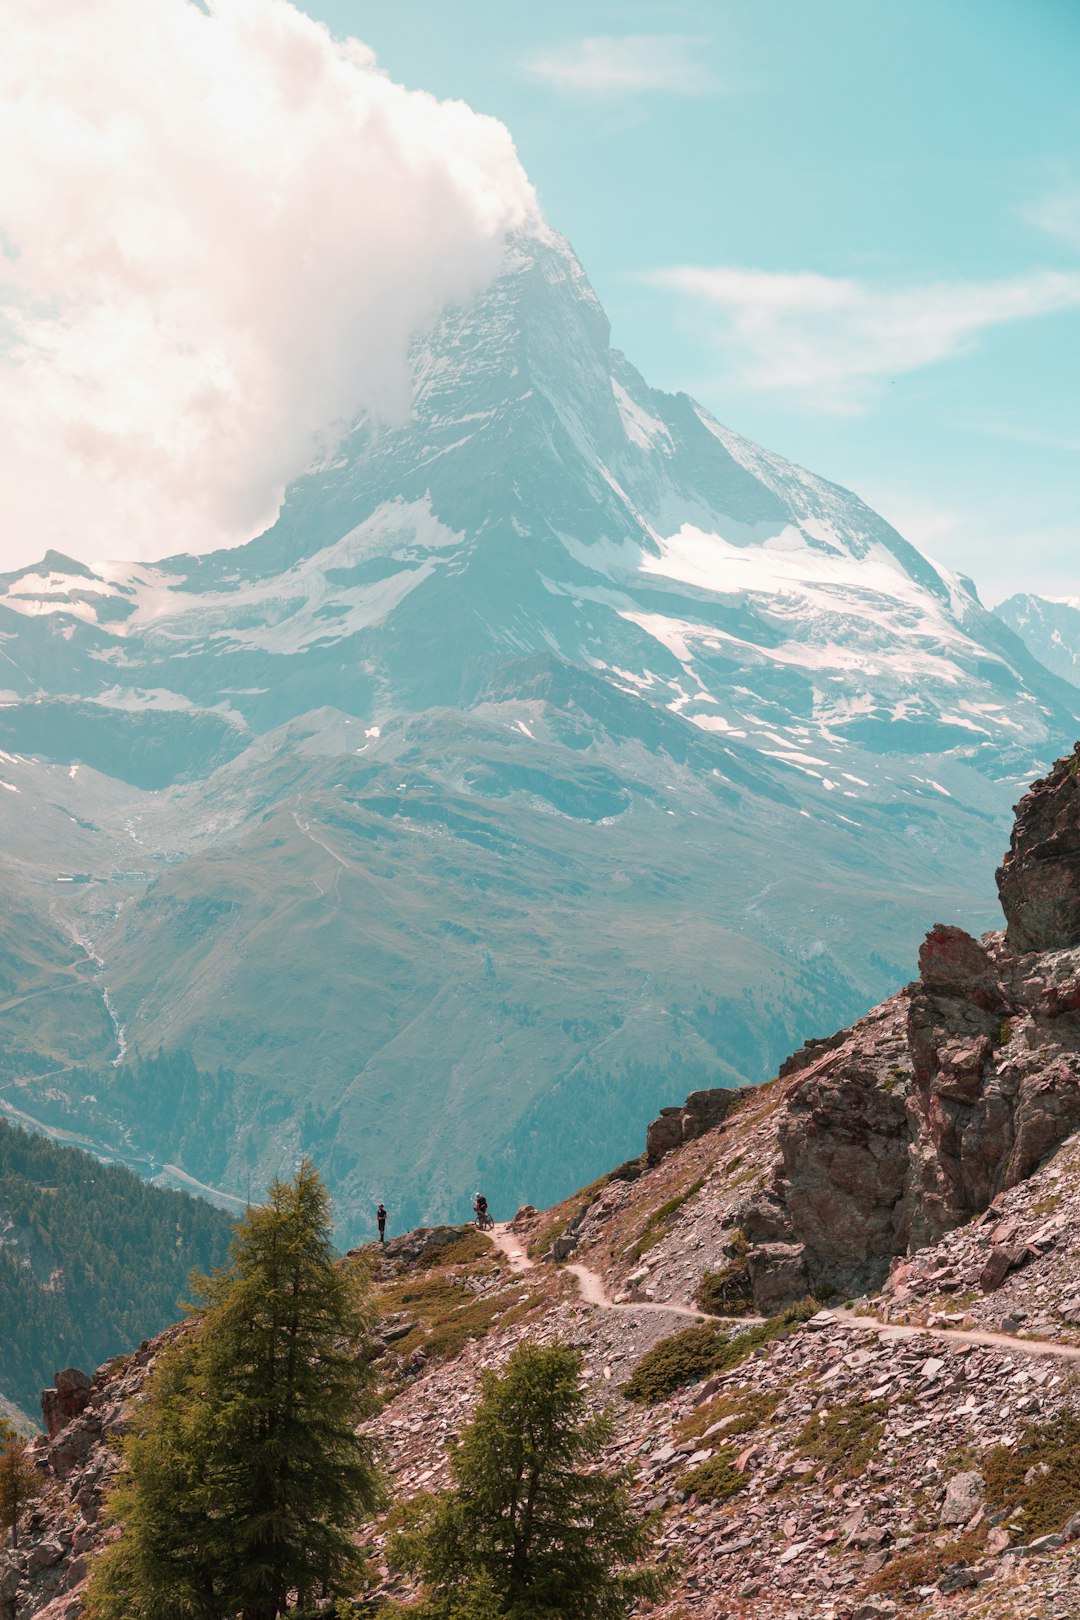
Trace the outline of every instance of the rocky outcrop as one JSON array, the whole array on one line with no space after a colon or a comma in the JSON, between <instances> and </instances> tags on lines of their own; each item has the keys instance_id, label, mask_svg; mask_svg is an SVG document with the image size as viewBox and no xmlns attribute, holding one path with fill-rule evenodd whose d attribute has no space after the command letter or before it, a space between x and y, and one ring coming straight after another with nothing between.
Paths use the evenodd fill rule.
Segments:
<instances>
[{"instance_id":1,"label":"rocky outcrop","mask_svg":"<svg viewBox=\"0 0 1080 1620\"><path fill-rule=\"evenodd\" d=\"M1018 806L1010 850L997 874L999 894L1007 922L1007 941L1012 952L1050 951L1080 946L1080 743L1072 754L1056 762L1048 777L1034 785Z\"/></svg>"},{"instance_id":2,"label":"rocky outcrop","mask_svg":"<svg viewBox=\"0 0 1080 1620\"><path fill-rule=\"evenodd\" d=\"M646 1137L646 1157L649 1165L654 1166L675 1149L702 1136L722 1122L745 1094L748 1088L705 1088L690 1093L683 1104L662 1108L658 1118L648 1125Z\"/></svg>"},{"instance_id":3,"label":"rocky outcrop","mask_svg":"<svg viewBox=\"0 0 1080 1620\"><path fill-rule=\"evenodd\" d=\"M54 1378L54 1387L43 1391L41 1397L42 1416L49 1438L53 1439L74 1419L84 1411L90 1400L91 1380L86 1374L76 1368L68 1368L57 1373Z\"/></svg>"},{"instance_id":4,"label":"rocky outcrop","mask_svg":"<svg viewBox=\"0 0 1080 1620\"><path fill-rule=\"evenodd\" d=\"M760 1234L767 1247L783 1237L804 1247L802 1279L789 1254L783 1256L782 1271L793 1283L785 1300L770 1259L764 1268L753 1253L748 1261L756 1300L763 1311L812 1290L824 1296L839 1292L860 1292L878 1279L903 1242L904 1194L909 1166L910 1133L905 1094L911 1068L905 1046L905 1003L898 996L854 1028L844 1042L795 1075L776 1123L780 1162L773 1180L769 1229L763 1232L762 1199L749 1201L740 1223L752 1243ZM780 1211L786 1219L786 1233L781 1226Z\"/></svg>"},{"instance_id":5,"label":"rocky outcrop","mask_svg":"<svg viewBox=\"0 0 1080 1620\"><path fill-rule=\"evenodd\" d=\"M469 1227L453 1226L438 1226L431 1228L418 1228L387 1241L379 1247L382 1263L392 1269L413 1267L419 1264L429 1264L435 1262L439 1254L460 1240ZM352 1258L369 1251L362 1249L354 1249L347 1252L347 1257Z\"/></svg>"},{"instance_id":6,"label":"rocky outcrop","mask_svg":"<svg viewBox=\"0 0 1080 1620\"><path fill-rule=\"evenodd\" d=\"M777 1158L766 1193L749 1197L736 1216L752 1246L747 1263L760 1310L806 1291L856 1293L879 1285L891 1258L924 1247L988 1207L997 1195L1021 1182L1080 1125L1080 795L1076 786L1080 747L1020 802L1010 854L998 878L1009 928L977 940L960 928L936 924L921 947L918 980L851 1029L808 1044L781 1068L782 1104L776 1115ZM1021 1260L1001 1255L1002 1277Z\"/></svg>"},{"instance_id":7,"label":"rocky outcrop","mask_svg":"<svg viewBox=\"0 0 1080 1620\"><path fill-rule=\"evenodd\" d=\"M88 1572L88 1557L101 1546L105 1534L102 1517L103 1502L120 1462L114 1443L125 1430L130 1403L140 1394L159 1352L183 1329L171 1329L156 1340L144 1342L133 1355L106 1363L91 1378L76 1369L66 1369L41 1396L47 1429L29 1444L28 1457L43 1477L43 1492L20 1524L19 1549L0 1550L0 1615L5 1620L74 1620L82 1611L82 1594Z\"/></svg>"}]
</instances>

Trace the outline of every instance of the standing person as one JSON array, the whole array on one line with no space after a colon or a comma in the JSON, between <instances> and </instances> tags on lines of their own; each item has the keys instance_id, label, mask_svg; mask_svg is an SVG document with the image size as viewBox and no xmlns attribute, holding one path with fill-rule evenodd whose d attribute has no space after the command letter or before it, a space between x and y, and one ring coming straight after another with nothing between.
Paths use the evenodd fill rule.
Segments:
<instances>
[{"instance_id":1,"label":"standing person","mask_svg":"<svg viewBox=\"0 0 1080 1620\"><path fill-rule=\"evenodd\" d=\"M377 1220L380 1243L385 1243L385 1231L387 1216L387 1212L383 1204L380 1202L377 1209Z\"/></svg>"}]
</instances>

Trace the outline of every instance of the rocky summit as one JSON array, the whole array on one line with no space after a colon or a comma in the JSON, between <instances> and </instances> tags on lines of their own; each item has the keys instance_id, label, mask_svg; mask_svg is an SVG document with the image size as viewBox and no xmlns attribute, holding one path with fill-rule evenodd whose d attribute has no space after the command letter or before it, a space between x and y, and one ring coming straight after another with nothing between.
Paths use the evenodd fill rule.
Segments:
<instances>
[{"instance_id":1,"label":"rocky summit","mask_svg":"<svg viewBox=\"0 0 1080 1620\"><path fill-rule=\"evenodd\" d=\"M590 1397L616 1415L607 1463L630 1469L639 1503L656 1511L659 1554L676 1569L670 1596L647 1612L663 1620L891 1620L907 1615L974 1620L1075 1620L1080 1579L1080 1384L1080 946L1067 877L1080 871L1077 749L1024 797L999 882L1008 928L977 939L952 925L931 928L920 955L918 979L852 1027L797 1051L770 1084L667 1107L635 1158L548 1211L526 1206L489 1237L449 1226L406 1233L377 1254L377 1336L356 1352L377 1358L387 1399L370 1423L395 1495L405 1498L446 1482L446 1447L470 1413L482 1370L499 1366L522 1339L567 1340L582 1349ZM167 1335L85 1377L67 1368L43 1398L47 1429L32 1445L46 1493L24 1516L19 1550L2 1554L0 1592L11 1620L77 1620L89 1561L103 1540L102 1495L117 1466L111 1446ZM365 1528L372 1596L407 1596L408 1580L392 1565L384 1518Z\"/></svg>"}]
</instances>

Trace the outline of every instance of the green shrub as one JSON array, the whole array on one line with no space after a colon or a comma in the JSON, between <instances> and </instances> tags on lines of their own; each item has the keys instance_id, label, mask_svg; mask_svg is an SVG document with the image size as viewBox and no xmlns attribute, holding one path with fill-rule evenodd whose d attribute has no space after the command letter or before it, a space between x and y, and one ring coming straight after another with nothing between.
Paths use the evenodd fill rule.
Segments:
<instances>
[{"instance_id":1,"label":"green shrub","mask_svg":"<svg viewBox=\"0 0 1080 1620\"><path fill-rule=\"evenodd\" d=\"M732 1260L729 1264L717 1271L708 1271L703 1274L695 1294L695 1302L705 1314L715 1316L738 1316L748 1314L753 1307L753 1292L748 1270L742 1260Z\"/></svg>"},{"instance_id":2,"label":"green shrub","mask_svg":"<svg viewBox=\"0 0 1080 1620\"><path fill-rule=\"evenodd\" d=\"M698 1439L715 1423L728 1419L721 1437L724 1442L751 1432L771 1417L783 1398L783 1393L753 1390L750 1385L744 1385L700 1405L677 1425L675 1433L679 1440Z\"/></svg>"},{"instance_id":3,"label":"green shrub","mask_svg":"<svg viewBox=\"0 0 1080 1620\"><path fill-rule=\"evenodd\" d=\"M727 1500L746 1488L747 1480L735 1467L735 1454L730 1448L722 1447L709 1459L681 1476L678 1481L679 1488L696 1496L699 1502L715 1502Z\"/></svg>"},{"instance_id":4,"label":"green shrub","mask_svg":"<svg viewBox=\"0 0 1080 1620\"><path fill-rule=\"evenodd\" d=\"M940 1545L931 1542L892 1559L869 1580L866 1589L870 1594L900 1597L916 1588L935 1585L945 1570L954 1564L976 1562L982 1554L985 1531L968 1534Z\"/></svg>"},{"instance_id":5,"label":"green shrub","mask_svg":"<svg viewBox=\"0 0 1080 1620\"><path fill-rule=\"evenodd\" d=\"M828 1476L834 1479L850 1479L862 1473L878 1445L884 1429L885 1404L856 1399L811 1415L796 1438L795 1449L803 1455L823 1465Z\"/></svg>"},{"instance_id":6,"label":"green shrub","mask_svg":"<svg viewBox=\"0 0 1080 1620\"><path fill-rule=\"evenodd\" d=\"M1080 1416L1069 1411L1044 1424L1028 1425L1020 1436L1014 1449L995 1447L984 1456L981 1466L986 1484L986 1499L996 1508L1007 1511L1022 1509L1021 1528L1024 1535L1034 1536L1057 1532L1075 1512L1080 1511Z\"/></svg>"},{"instance_id":7,"label":"green shrub","mask_svg":"<svg viewBox=\"0 0 1080 1620\"><path fill-rule=\"evenodd\" d=\"M776 1338L787 1333L817 1311L816 1301L807 1300L777 1316L730 1338L714 1323L704 1323L672 1335L657 1344L636 1363L622 1391L627 1398L639 1404L653 1404L671 1395L678 1389L715 1373L730 1370Z\"/></svg>"},{"instance_id":8,"label":"green shrub","mask_svg":"<svg viewBox=\"0 0 1080 1620\"><path fill-rule=\"evenodd\" d=\"M635 1365L628 1380L623 1386L623 1393L631 1400L640 1404L654 1404L685 1385L702 1379L715 1370L725 1339L713 1324L701 1324L669 1336L650 1349Z\"/></svg>"}]
</instances>

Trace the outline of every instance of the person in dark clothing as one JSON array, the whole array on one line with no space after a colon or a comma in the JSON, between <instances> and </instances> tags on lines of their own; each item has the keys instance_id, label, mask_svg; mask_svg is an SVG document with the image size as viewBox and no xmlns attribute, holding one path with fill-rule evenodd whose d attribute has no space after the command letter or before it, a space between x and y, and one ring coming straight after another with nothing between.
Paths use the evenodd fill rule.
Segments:
<instances>
[{"instance_id":1,"label":"person in dark clothing","mask_svg":"<svg viewBox=\"0 0 1080 1620\"><path fill-rule=\"evenodd\" d=\"M383 1204L380 1202L377 1209L377 1222L380 1242L385 1244L385 1231L387 1216L387 1212Z\"/></svg>"}]
</instances>

